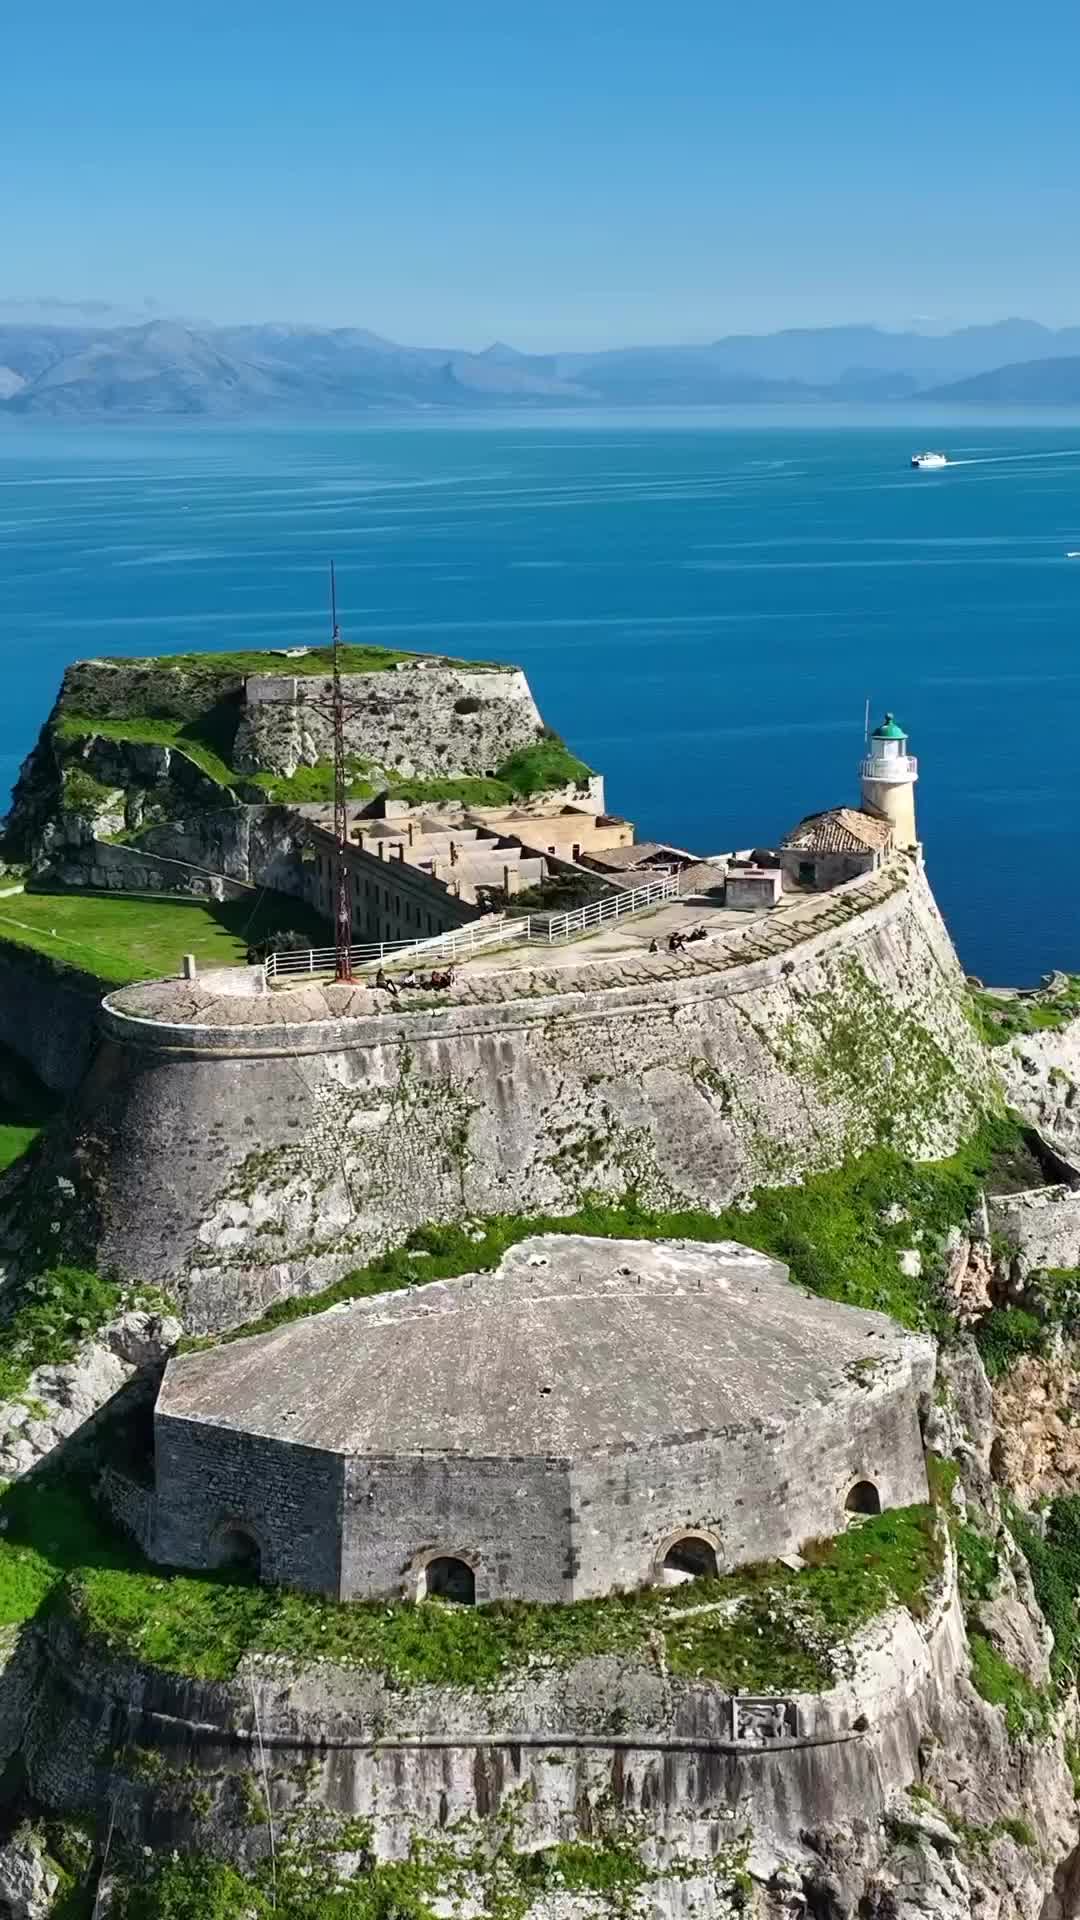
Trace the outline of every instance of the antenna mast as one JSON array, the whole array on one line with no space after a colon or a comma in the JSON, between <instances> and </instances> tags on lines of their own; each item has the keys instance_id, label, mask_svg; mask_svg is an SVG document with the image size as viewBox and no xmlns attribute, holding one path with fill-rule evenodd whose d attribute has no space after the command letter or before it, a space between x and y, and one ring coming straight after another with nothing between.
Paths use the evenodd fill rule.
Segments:
<instances>
[{"instance_id":1,"label":"antenna mast","mask_svg":"<svg viewBox=\"0 0 1080 1920\"><path fill-rule=\"evenodd\" d=\"M870 697L867 696L865 704L864 729L864 748L868 746L870 729L869 730L870 708Z\"/></svg>"},{"instance_id":2,"label":"antenna mast","mask_svg":"<svg viewBox=\"0 0 1080 1920\"><path fill-rule=\"evenodd\" d=\"M351 982L351 906L346 854L348 842L347 783L344 725L344 702L341 671L341 639L337 616L335 567L332 561L330 567L333 661L334 834L336 843L335 860L335 980Z\"/></svg>"}]
</instances>

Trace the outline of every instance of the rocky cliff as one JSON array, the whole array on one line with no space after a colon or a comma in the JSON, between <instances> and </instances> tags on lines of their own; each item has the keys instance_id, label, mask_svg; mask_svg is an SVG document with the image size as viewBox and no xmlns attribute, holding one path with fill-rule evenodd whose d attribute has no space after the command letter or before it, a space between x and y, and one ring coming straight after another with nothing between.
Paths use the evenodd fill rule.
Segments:
<instances>
[{"instance_id":1,"label":"rocky cliff","mask_svg":"<svg viewBox=\"0 0 1080 1920\"><path fill-rule=\"evenodd\" d=\"M149 824L288 795L298 770L327 769L334 750L329 650L297 648L287 652L180 656L156 661L89 660L67 668L58 701L18 779L5 835L10 857L43 860L68 837L72 817L87 823L100 835L135 832ZM354 789L369 794L393 781L487 780L510 768L509 789L519 768L515 757L549 743L525 676L519 670L365 647L343 648L346 741ZM562 750L558 774L587 780L588 771ZM317 799L323 789L308 782L291 797Z\"/></svg>"}]
</instances>

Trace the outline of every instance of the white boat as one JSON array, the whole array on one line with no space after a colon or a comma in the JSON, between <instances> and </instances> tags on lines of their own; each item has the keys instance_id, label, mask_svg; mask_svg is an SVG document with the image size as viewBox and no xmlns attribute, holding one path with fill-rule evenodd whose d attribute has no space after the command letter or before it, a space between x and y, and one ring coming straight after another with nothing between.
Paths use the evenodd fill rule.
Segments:
<instances>
[{"instance_id":1,"label":"white boat","mask_svg":"<svg viewBox=\"0 0 1080 1920\"><path fill-rule=\"evenodd\" d=\"M911 459L911 467L920 470L930 470L944 468L948 463L946 454L939 451L927 451L913 455Z\"/></svg>"},{"instance_id":2,"label":"white boat","mask_svg":"<svg viewBox=\"0 0 1080 1920\"><path fill-rule=\"evenodd\" d=\"M1080 559L1080 550L1067 550L1065 557Z\"/></svg>"}]
</instances>

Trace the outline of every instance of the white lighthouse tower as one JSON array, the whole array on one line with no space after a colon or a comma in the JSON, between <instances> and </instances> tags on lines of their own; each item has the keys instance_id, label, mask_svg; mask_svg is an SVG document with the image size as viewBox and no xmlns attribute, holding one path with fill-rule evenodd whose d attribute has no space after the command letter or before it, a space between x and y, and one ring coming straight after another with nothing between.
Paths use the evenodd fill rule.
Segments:
<instances>
[{"instance_id":1,"label":"white lighthouse tower","mask_svg":"<svg viewBox=\"0 0 1080 1920\"><path fill-rule=\"evenodd\" d=\"M887 818L892 823L896 847L911 849L917 846L914 800L914 785L917 778L917 759L907 752L907 737L891 713L886 713L883 722L875 728L868 741L868 752L861 765L861 793L863 807Z\"/></svg>"}]
</instances>

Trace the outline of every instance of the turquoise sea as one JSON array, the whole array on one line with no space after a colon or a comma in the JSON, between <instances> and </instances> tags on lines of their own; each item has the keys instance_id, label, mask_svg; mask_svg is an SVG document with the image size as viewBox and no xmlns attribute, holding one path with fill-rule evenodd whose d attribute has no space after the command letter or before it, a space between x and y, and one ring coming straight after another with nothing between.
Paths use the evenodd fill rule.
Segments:
<instances>
[{"instance_id":1,"label":"turquoise sea","mask_svg":"<svg viewBox=\"0 0 1080 1920\"><path fill-rule=\"evenodd\" d=\"M0 433L0 788L6 792L72 658L293 643L327 637L327 562L335 557L346 637L521 662L547 719L608 778L609 805L637 820L640 834L708 850L773 840L805 812L856 797L865 700L898 712L921 764L917 803L931 876L966 966L993 982L1028 981L1055 964L1080 969L1080 922L1076 878L1080 639L1080 550L1080 422L937 423L758 415L747 421L726 416L542 419L306 427L8 428ZM909 471L912 450L942 445L957 464L932 475Z\"/></svg>"}]
</instances>

